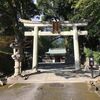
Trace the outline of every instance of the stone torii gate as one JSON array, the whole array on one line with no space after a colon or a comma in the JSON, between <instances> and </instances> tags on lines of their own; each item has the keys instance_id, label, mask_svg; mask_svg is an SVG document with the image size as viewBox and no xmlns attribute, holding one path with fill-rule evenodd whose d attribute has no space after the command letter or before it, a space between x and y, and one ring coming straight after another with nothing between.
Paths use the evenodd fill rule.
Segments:
<instances>
[{"instance_id":1,"label":"stone torii gate","mask_svg":"<svg viewBox=\"0 0 100 100\"><path fill-rule=\"evenodd\" d=\"M25 32L25 36L32 36L34 37L33 46L33 53L32 68L35 72L36 70L37 65L38 61L37 63L38 53L38 36L73 36L74 52L75 65L75 69L78 70L80 69L80 61L79 50L78 35L86 35L89 33L86 31L82 31L78 30L77 26L78 27L88 26L87 25L87 23L69 23L65 21L60 25L65 27L69 27L73 28L69 31L62 31L59 33L54 33L53 35L52 31L42 31L38 29L41 27L52 27L52 24L51 24L47 22L43 22L43 23L41 22L35 23L29 20L20 19L19 21L23 23L25 27L33 28L33 30L31 31L27 31Z\"/></svg>"}]
</instances>

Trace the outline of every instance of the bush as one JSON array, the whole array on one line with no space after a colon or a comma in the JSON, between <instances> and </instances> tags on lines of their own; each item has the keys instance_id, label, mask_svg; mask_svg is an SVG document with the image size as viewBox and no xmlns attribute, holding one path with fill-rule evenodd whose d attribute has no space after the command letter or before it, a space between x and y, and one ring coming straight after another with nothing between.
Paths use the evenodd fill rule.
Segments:
<instances>
[{"instance_id":1,"label":"bush","mask_svg":"<svg viewBox=\"0 0 100 100\"><path fill-rule=\"evenodd\" d=\"M100 65L100 52L96 51L93 52L94 59L96 62L96 63Z\"/></svg>"},{"instance_id":2,"label":"bush","mask_svg":"<svg viewBox=\"0 0 100 100\"><path fill-rule=\"evenodd\" d=\"M92 53L92 51L88 48L84 48L84 52L86 55L86 57L90 57Z\"/></svg>"},{"instance_id":3,"label":"bush","mask_svg":"<svg viewBox=\"0 0 100 100\"><path fill-rule=\"evenodd\" d=\"M92 54L93 52L94 60L95 62L100 65L100 52L98 51L94 51L92 52L89 48L85 48L84 51L86 55L86 57L90 57Z\"/></svg>"}]
</instances>

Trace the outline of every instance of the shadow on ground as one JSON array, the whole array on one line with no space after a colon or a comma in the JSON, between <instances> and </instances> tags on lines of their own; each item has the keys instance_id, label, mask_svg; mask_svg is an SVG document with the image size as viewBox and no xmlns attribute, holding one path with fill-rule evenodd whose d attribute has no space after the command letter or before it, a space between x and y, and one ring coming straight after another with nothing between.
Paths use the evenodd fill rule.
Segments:
<instances>
[{"instance_id":1,"label":"shadow on ground","mask_svg":"<svg viewBox=\"0 0 100 100\"><path fill-rule=\"evenodd\" d=\"M86 72L86 71L81 70L75 71L75 67L72 65L61 64L60 62L60 64L58 63L54 64L39 64L38 67L38 71L35 73L31 73L31 69L30 68L30 72L26 72L24 76L28 77L32 75L40 74L47 73L53 73L57 76L60 76L66 78L64 79L75 78L82 77L91 78L91 71ZM94 73L94 78L98 77L99 75L98 71L97 73Z\"/></svg>"}]
</instances>

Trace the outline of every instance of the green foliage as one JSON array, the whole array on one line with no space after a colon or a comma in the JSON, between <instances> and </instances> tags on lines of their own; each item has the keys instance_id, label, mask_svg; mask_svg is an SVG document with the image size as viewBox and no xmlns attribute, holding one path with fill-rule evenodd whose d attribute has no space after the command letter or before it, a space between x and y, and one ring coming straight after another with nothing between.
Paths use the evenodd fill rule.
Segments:
<instances>
[{"instance_id":1,"label":"green foliage","mask_svg":"<svg viewBox=\"0 0 100 100\"><path fill-rule=\"evenodd\" d=\"M94 59L97 63L98 64L100 65L100 52L96 51L93 52Z\"/></svg>"},{"instance_id":2,"label":"green foliage","mask_svg":"<svg viewBox=\"0 0 100 100\"><path fill-rule=\"evenodd\" d=\"M63 19L68 20L69 17L73 10L71 7L72 3L73 0L38 0L38 6L44 13L47 18L47 19L51 19L50 18L55 16L58 17L65 18Z\"/></svg>"},{"instance_id":3,"label":"green foliage","mask_svg":"<svg viewBox=\"0 0 100 100\"><path fill-rule=\"evenodd\" d=\"M7 34L11 34L15 35L13 34L20 35L18 34L19 32L21 35L22 31L23 30L20 30L22 26L21 25L18 21L18 19L19 17L24 18L31 18L29 17L36 15L34 14L38 13L36 6L32 3L32 0L23 0L25 1L21 0L0 0L0 29L1 29L5 30L2 32Z\"/></svg>"},{"instance_id":4,"label":"green foliage","mask_svg":"<svg viewBox=\"0 0 100 100\"><path fill-rule=\"evenodd\" d=\"M59 38L58 39L52 42L53 49L54 48L64 48L65 47L64 40L65 39Z\"/></svg>"},{"instance_id":5,"label":"green foliage","mask_svg":"<svg viewBox=\"0 0 100 100\"><path fill-rule=\"evenodd\" d=\"M98 64L100 64L100 51L93 51L93 52L88 48L84 48L84 52L86 55L86 57L90 57L93 53L94 61Z\"/></svg>"},{"instance_id":6,"label":"green foliage","mask_svg":"<svg viewBox=\"0 0 100 100\"><path fill-rule=\"evenodd\" d=\"M84 48L84 52L86 55L86 57L90 57L92 52L89 48Z\"/></svg>"},{"instance_id":7,"label":"green foliage","mask_svg":"<svg viewBox=\"0 0 100 100\"><path fill-rule=\"evenodd\" d=\"M38 11L40 10L45 13L43 14L46 16L45 19L45 20L50 18L54 16L57 16L62 18L66 20L70 20L74 22L79 22L88 21L89 25L88 23L87 29L89 32L88 36L86 36L86 40L85 43L87 47L88 48L94 48L94 45L100 45L99 43L100 41L100 5L100 0L38 0L38 4L37 6L32 3L32 0L0 0L0 30L2 30L2 33L9 34L16 34L21 40L22 38L23 32L23 28L22 24L18 22L18 17L19 17L23 18L28 19L36 14L37 14L41 13ZM52 38L41 38L39 42L39 51L42 53L43 50L43 54L49 47L50 46L51 48L51 43L50 45L51 40L50 39ZM87 49L84 51L86 52L86 56L89 56L90 54L90 49ZM69 38L68 40L68 47L72 47L72 43L71 45ZM54 45L58 46L62 46L62 43L59 45L58 41L57 43L54 43ZM97 42L93 41L98 39L98 44L96 44ZM94 53L96 57L98 54L98 53ZM88 45L92 44L91 45L91 46ZM98 56L97 58L99 58Z\"/></svg>"},{"instance_id":8,"label":"green foliage","mask_svg":"<svg viewBox=\"0 0 100 100\"><path fill-rule=\"evenodd\" d=\"M100 29L99 31L100 25L100 12L99 14L100 6L100 0L74 0L75 2L75 4L73 5L75 12L74 16L72 16L72 20L79 21L88 21L88 23L89 23L87 28L89 31L89 36L98 36L100 39L100 34L99 36L100 32Z\"/></svg>"},{"instance_id":9,"label":"green foliage","mask_svg":"<svg viewBox=\"0 0 100 100\"><path fill-rule=\"evenodd\" d=\"M52 48L51 42L50 44L50 39L47 37L39 37L39 44L38 42L39 46L39 55L44 55L45 53L45 51L46 53L51 46Z\"/></svg>"}]
</instances>

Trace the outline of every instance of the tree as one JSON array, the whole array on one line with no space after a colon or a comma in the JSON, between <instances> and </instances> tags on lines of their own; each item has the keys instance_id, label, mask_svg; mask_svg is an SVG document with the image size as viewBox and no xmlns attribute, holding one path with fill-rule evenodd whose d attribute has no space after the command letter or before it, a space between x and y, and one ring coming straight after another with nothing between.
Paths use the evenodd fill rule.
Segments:
<instances>
[{"instance_id":1,"label":"tree","mask_svg":"<svg viewBox=\"0 0 100 100\"><path fill-rule=\"evenodd\" d=\"M39 56L43 56L45 53L46 51L47 53L48 49L52 47L51 40L50 41L49 37L39 37Z\"/></svg>"},{"instance_id":2,"label":"tree","mask_svg":"<svg viewBox=\"0 0 100 100\"><path fill-rule=\"evenodd\" d=\"M99 35L100 31L99 29L100 23L100 15L99 11L100 7L100 1L98 0L92 0L94 1L90 0L75 0L77 1L75 5L76 16L72 17L78 20L87 20L89 24L88 23L88 28L91 34L91 35L95 35L95 36Z\"/></svg>"},{"instance_id":3,"label":"tree","mask_svg":"<svg viewBox=\"0 0 100 100\"><path fill-rule=\"evenodd\" d=\"M32 16L34 16L37 12L38 14L38 11L36 7L33 3L32 0L23 0L25 1L21 0L0 0L0 26L1 30L3 28L4 31L2 32L10 34L14 34L18 35L19 32L19 36L21 34L22 30L20 32L21 25L18 21L18 19L19 17L27 19L31 17Z\"/></svg>"},{"instance_id":4,"label":"tree","mask_svg":"<svg viewBox=\"0 0 100 100\"><path fill-rule=\"evenodd\" d=\"M81 21L87 21L88 23L87 29L89 33L88 35L86 44L87 46L88 47L92 49L97 49L97 47L94 48L95 44L96 46L100 45L100 29L99 31L100 25L100 15L99 11L100 7L100 0L74 0L75 4L74 2L73 8L74 6L74 12L75 10L74 16L71 17L73 21L78 21L76 22Z\"/></svg>"},{"instance_id":5,"label":"tree","mask_svg":"<svg viewBox=\"0 0 100 100\"><path fill-rule=\"evenodd\" d=\"M5 35L11 35L15 36L15 37L18 42L19 45L20 43L20 49L19 49L21 56L23 53L23 45L24 47L23 42L24 38L24 34L23 34L25 29L22 24L22 23L19 22L19 18L21 17L22 18L28 19L32 17L36 14L39 13L37 8L36 5L35 6L32 0L0 0L0 30L2 30L2 34ZM22 58L21 60L23 60Z\"/></svg>"},{"instance_id":6,"label":"tree","mask_svg":"<svg viewBox=\"0 0 100 100\"><path fill-rule=\"evenodd\" d=\"M41 10L42 8L42 11L46 17L45 21L46 20L49 19L53 17L59 17L60 19L60 17L66 20L70 19L69 18L69 15L72 13L73 9L72 7L71 9L72 2L73 4L72 0L38 0L38 6Z\"/></svg>"}]
</instances>

